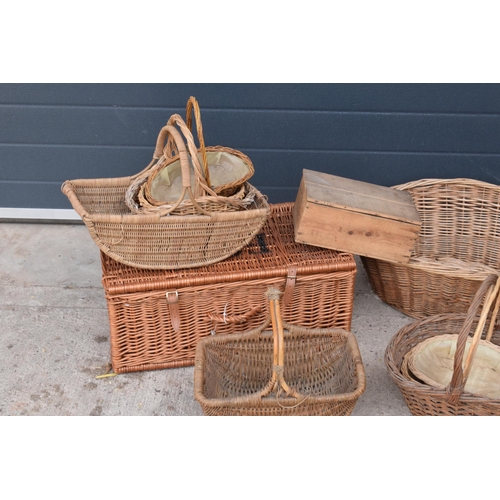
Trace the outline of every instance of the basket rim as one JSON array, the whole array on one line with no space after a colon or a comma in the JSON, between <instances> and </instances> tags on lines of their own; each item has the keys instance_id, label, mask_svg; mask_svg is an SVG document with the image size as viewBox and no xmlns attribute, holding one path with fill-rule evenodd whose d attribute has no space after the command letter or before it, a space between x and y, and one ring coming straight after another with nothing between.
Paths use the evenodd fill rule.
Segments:
<instances>
[{"instance_id":1,"label":"basket rim","mask_svg":"<svg viewBox=\"0 0 500 500\"><path fill-rule=\"evenodd\" d=\"M259 328L243 333L225 334L206 337L199 340L195 352L194 377L194 397L202 406L211 407L248 407L249 403L254 403L260 407L274 407L278 405L278 401L285 403L296 403L296 398L288 396L284 397L263 399L257 396L252 402L252 396L242 396L230 398L207 398L203 392L204 378L204 359L203 352L207 344L214 342L230 342L236 340L253 340L258 341L260 334L272 335L272 331L266 329ZM359 347L355 335L351 332L342 328L308 328L295 325L285 325L285 338L295 333L305 333L309 336L321 337L341 334L346 340L347 346L351 353L355 364L357 381L356 388L351 392L327 395L308 395L306 400L301 403L305 405L350 400L357 400L364 392L366 388L366 375Z\"/></svg>"},{"instance_id":2,"label":"basket rim","mask_svg":"<svg viewBox=\"0 0 500 500\"><path fill-rule=\"evenodd\" d=\"M491 188L496 191L500 191L500 185L498 185L485 181L469 178L459 177L461 178L424 178L392 186L393 189L406 190L414 188L441 184L460 185L465 185Z\"/></svg>"},{"instance_id":3,"label":"basket rim","mask_svg":"<svg viewBox=\"0 0 500 500\"><path fill-rule=\"evenodd\" d=\"M133 213L117 214L89 213L82 205L75 191L75 186L86 186L93 185L97 188L102 187L123 187L128 185L131 177L119 177L117 178L89 179L78 179L65 181L61 188L64 194L69 198L70 202L75 210L85 223L89 222L120 223L134 224L155 223L163 223L170 224L178 222L185 222L187 217L191 222L222 221L226 221L248 219L252 219L256 217L262 217L269 214L270 209L267 197L252 185L248 183L247 184L252 187L259 204L264 205L261 207L247 209L236 212L212 212L211 215L174 215L162 216L156 213L150 214L137 214Z\"/></svg>"}]
</instances>

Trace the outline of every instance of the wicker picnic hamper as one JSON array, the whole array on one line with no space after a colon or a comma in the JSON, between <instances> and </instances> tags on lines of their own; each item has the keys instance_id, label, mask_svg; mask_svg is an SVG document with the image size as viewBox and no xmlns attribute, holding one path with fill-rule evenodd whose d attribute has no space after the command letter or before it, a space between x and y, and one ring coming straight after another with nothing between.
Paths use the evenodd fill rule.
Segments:
<instances>
[{"instance_id":1,"label":"wicker picnic hamper","mask_svg":"<svg viewBox=\"0 0 500 500\"><path fill-rule=\"evenodd\" d=\"M244 183L246 191L244 200L213 194L207 187L204 195L196 198L192 188L188 151L179 132L172 124L164 129L164 137L170 137L177 146L182 172L182 194L172 206L161 206L135 213L128 207L130 186L140 179L146 179L149 171L157 166L154 159L143 171L132 177L97 179L82 179L67 181L62 185L62 190L86 225L92 238L101 250L117 261L130 266L147 269L170 269L193 268L211 264L228 258L250 242L265 222L269 214L269 205L264 195L248 183ZM195 190L203 183L202 178L196 175ZM188 193L188 200L183 199Z\"/></svg>"},{"instance_id":2,"label":"wicker picnic hamper","mask_svg":"<svg viewBox=\"0 0 500 500\"><path fill-rule=\"evenodd\" d=\"M459 313L467 309L480 284L490 273L500 273L500 186L470 179L426 179L395 186L396 189L408 191L411 195L422 221L420 232L410 261L406 264L396 264L362 256L362 261L374 292L386 303L414 318L422 318L442 313Z\"/></svg>"},{"instance_id":3,"label":"wicker picnic hamper","mask_svg":"<svg viewBox=\"0 0 500 500\"><path fill-rule=\"evenodd\" d=\"M485 386L484 381L479 380L480 384L468 385L468 377L472 375L478 360L474 345L481 345L478 341L482 334L484 347L496 350L500 343L500 331L497 319L498 308L497 285L498 276L490 275L480 285L471 303L467 313L444 313L417 320L405 326L392 338L385 351L385 363L392 380L396 383L413 415L473 416L500 415L500 399L488 397L476 392L476 387ZM445 382L429 380L428 375L433 372L429 370L412 371L412 358L418 350L426 344L445 341L453 335L456 348L450 353L453 361ZM498 371L499 366L493 368L489 362L488 371L493 372ZM493 311L488 310L494 297L496 301ZM484 328L489 320L489 328ZM444 365L442 357L439 362ZM469 336L474 331L474 337ZM483 308L479 316L479 310Z\"/></svg>"},{"instance_id":4,"label":"wicker picnic hamper","mask_svg":"<svg viewBox=\"0 0 500 500\"><path fill-rule=\"evenodd\" d=\"M217 334L245 332L262 325L269 312L264 293L271 285L283 291L282 308L284 321L309 328L350 328L352 316L356 264L352 254L296 243L293 237L293 203L271 204L271 215L255 238L235 255L218 263L193 269L163 270L141 269L121 264L102 252L102 281L109 312L111 364L116 373L161 369L193 365L197 342L213 332Z\"/></svg>"},{"instance_id":5,"label":"wicker picnic hamper","mask_svg":"<svg viewBox=\"0 0 500 500\"><path fill-rule=\"evenodd\" d=\"M270 288L268 292L272 331L265 330L266 325L250 332L239 334L216 335L203 339L198 343L195 360L194 389L195 398L200 404L205 415L222 416L282 416L315 415L346 416L351 414L358 399L365 389L365 372L357 342L353 334L341 329L309 329L283 323L281 316L278 290Z\"/></svg>"}]
</instances>

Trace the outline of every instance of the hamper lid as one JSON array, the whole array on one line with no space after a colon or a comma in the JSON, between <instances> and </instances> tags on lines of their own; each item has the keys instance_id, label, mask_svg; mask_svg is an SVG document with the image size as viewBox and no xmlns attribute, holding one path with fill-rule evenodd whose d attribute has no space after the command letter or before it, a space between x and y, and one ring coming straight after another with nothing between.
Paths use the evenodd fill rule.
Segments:
<instances>
[{"instance_id":1,"label":"hamper lid","mask_svg":"<svg viewBox=\"0 0 500 500\"><path fill-rule=\"evenodd\" d=\"M294 242L293 215L293 203L270 204L271 212L269 218L257 236L245 247L233 256L212 265L188 269L164 270L152 270L136 268L119 263L101 251L102 272L103 272L102 282L107 295L117 295L123 293L144 292L163 289L205 285L215 283L242 281L271 278L279 276L287 277L289 268L295 267L298 275L310 275L320 273L351 271L357 269L353 254Z\"/></svg>"}]
</instances>

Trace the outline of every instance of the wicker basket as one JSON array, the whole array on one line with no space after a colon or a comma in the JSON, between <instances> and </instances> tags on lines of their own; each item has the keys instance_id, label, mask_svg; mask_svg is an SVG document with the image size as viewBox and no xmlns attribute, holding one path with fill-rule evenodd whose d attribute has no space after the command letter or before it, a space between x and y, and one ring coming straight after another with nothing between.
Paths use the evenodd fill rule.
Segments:
<instances>
[{"instance_id":1,"label":"wicker basket","mask_svg":"<svg viewBox=\"0 0 500 500\"><path fill-rule=\"evenodd\" d=\"M194 114L196 126L196 132L199 142L199 148L198 150L202 165L203 176L208 186L218 195L229 197L239 191L240 187L252 177L254 173L254 167L252 162L249 157L240 151L224 146L205 146L201 116L199 105L195 98L191 96L188 101L186 107L186 124L189 135L192 128L192 114ZM239 176L236 172L232 173L231 178L223 181L219 180L222 166L215 160L219 155L224 157L228 160L233 159L239 167ZM170 140L164 152L167 157L172 157L176 149L175 144ZM168 124L178 123L178 115L173 115L169 120Z\"/></svg>"},{"instance_id":2,"label":"wicker basket","mask_svg":"<svg viewBox=\"0 0 500 500\"><path fill-rule=\"evenodd\" d=\"M102 253L102 281L109 312L111 361L115 373L162 369L194 365L195 347L199 340L215 331L217 335L247 332L262 325L269 313L265 293L268 287L272 286L283 291L282 306L283 319L289 323L309 328L339 328L349 330L351 326L356 269L356 263L352 254L296 243L293 237L293 203L271 204L270 216L261 230L251 242L235 255L218 263L193 269L163 270L139 269L124 265Z\"/></svg>"},{"instance_id":3,"label":"wicker basket","mask_svg":"<svg viewBox=\"0 0 500 500\"><path fill-rule=\"evenodd\" d=\"M460 313L466 311L480 284L490 273L500 273L500 186L470 179L425 179L394 187L410 193L421 218L422 226L410 262L406 264L396 264L362 256L362 261L374 292L386 303L416 319L443 313Z\"/></svg>"},{"instance_id":4,"label":"wicker basket","mask_svg":"<svg viewBox=\"0 0 500 500\"><path fill-rule=\"evenodd\" d=\"M499 276L492 275L485 279L478 289L471 303L467 314L449 313L437 315L416 321L404 327L392 338L385 351L385 364L392 379L398 386L412 414L417 415L451 416L456 415L474 416L500 415L500 400L490 398L469 392L464 390L470 368L473 362L474 348L471 347L464 366L464 355L471 331L475 330L477 340L483 331L482 318L477 315L486 294L490 291ZM410 370L412 352L423 343L433 339L445 338L451 335L456 335L459 331L454 360L452 378L446 387L427 383ZM495 321L498 310L498 305L491 315L489 328L483 336L496 346L500 345L500 331Z\"/></svg>"},{"instance_id":5,"label":"wicker basket","mask_svg":"<svg viewBox=\"0 0 500 500\"><path fill-rule=\"evenodd\" d=\"M319 415L342 416L350 415L358 399L365 389L365 372L358 346L354 334L342 329L325 329L317 330L293 326L282 322L277 290L270 288L270 307L272 331L265 331L265 326L244 334L217 335L205 338L198 343L195 360L194 387L195 398L200 404L205 415L226 416L274 416Z\"/></svg>"},{"instance_id":6,"label":"wicker basket","mask_svg":"<svg viewBox=\"0 0 500 500\"><path fill-rule=\"evenodd\" d=\"M208 165L202 168L199 154L189 127L179 115L174 114L170 118L166 126L161 129L157 139L156 147L151 164L136 177L127 190L125 200L127 205L133 213L168 215L195 215L204 214L208 215L212 212L237 211L246 209L253 203L254 189L246 181L248 175L240 178L238 183L234 183L234 192L229 196L216 193L209 185ZM154 192L155 181L163 182L161 177L165 175L172 178L177 177L176 181L163 184L164 192L158 194ZM245 157L251 163L248 157L235 151L234 157ZM239 162L246 165L243 159L239 158Z\"/></svg>"},{"instance_id":7,"label":"wicker basket","mask_svg":"<svg viewBox=\"0 0 500 500\"><path fill-rule=\"evenodd\" d=\"M105 179L83 179L66 181L61 189L85 223L92 237L101 250L117 261L134 267L152 269L167 269L194 268L218 262L233 255L250 242L259 231L268 217L270 208L266 198L255 187L245 183L246 192L244 200L219 196L212 193L209 188L205 188L207 195L196 198L191 187L189 160L182 138L176 128L171 125L164 128L164 136L173 138L178 147L182 165L182 175L183 191L177 202L169 206L154 207L143 213L132 213L127 204L130 186L143 183L152 168L158 167L153 162L137 176ZM197 176L199 185L203 181ZM184 200L186 192L190 198Z\"/></svg>"},{"instance_id":8,"label":"wicker basket","mask_svg":"<svg viewBox=\"0 0 500 500\"><path fill-rule=\"evenodd\" d=\"M218 146L205 147L200 109L197 100L193 97L189 97L186 108L186 122L177 114L172 115L166 126L177 125L186 139L191 157L198 186L197 187L196 197L210 195L212 203L217 200L220 204L228 201L223 198L240 199L241 189L254 173L253 163L248 156L241 152L228 147ZM136 180L127 193L127 203L133 212L140 211L141 206L146 209L165 205L166 199L156 197L153 188L155 181L164 169L168 170L178 166L179 158L179 146L174 137L170 136L165 144L165 134L163 128L159 135L151 164L144 170L142 175ZM192 111L195 117L196 130L200 145L197 150L192 133ZM233 208L239 206L235 204Z\"/></svg>"}]
</instances>

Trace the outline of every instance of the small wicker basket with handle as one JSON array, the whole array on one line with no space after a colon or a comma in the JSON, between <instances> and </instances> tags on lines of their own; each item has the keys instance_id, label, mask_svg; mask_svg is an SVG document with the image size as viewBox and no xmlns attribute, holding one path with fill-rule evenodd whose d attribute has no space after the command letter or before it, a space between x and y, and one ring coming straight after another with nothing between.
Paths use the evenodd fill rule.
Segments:
<instances>
[{"instance_id":1,"label":"small wicker basket with handle","mask_svg":"<svg viewBox=\"0 0 500 500\"><path fill-rule=\"evenodd\" d=\"M255 189L246 182L236 195L228 196L217 195L207 184L198 156L193 137L188 127L179 115L172 115L167 125L162 128L158 136L154 155L150 166L136 177L127 190L125 201L132 212L140 214L156 213L162 215L196 215L203 214L208 215L213 212L239 211L243 210L252 204L255 196ZM152 188L157 180L162 181L162 176L168 178L168 182L163 180L164 195L167 199L158 200L151 194Z\"/></svg>"},{"instance_id":2,"label":"small wicker basket with handle","mask_svg":"<svg viewBox=\"0 0 500 500\"><path fill-rule=\"evenodd\" d=\"M498 294L499 284L498 275L491 275L482 282L471 303L467 314L451 313L431 316L414 322L401 329L391 340L386 349L385 356L385 363L391 377L399 388L412 414L417 415L438 415L449 416L458 415L473 416L500 415L500 399L490 397L474 392L474 386L467 385L468 379L473 369L477 354L477 348L481 343L487 348L496 351L500 341L500 332L496 320L499 307ZM430 379L431 369L415 369L414 358L420 351L437 342L446 341L452 337L457 348L452 352L452 365L447 378L439 381ZM485 330L489 315L489 327ZM470 337L471 330L475 334ZM492 304L495 304L491 313Z\"/></svg>"},{"instance_id":3,"label":"small wicker basket with handle","mask_svg":"<svg viewBox=\"0 0 500 500\"><path fill-rule=\"evenodd\" d=\"M195 398L200 404L205 415L287 416L302 415L320 415L343 416L351 414L358 399L365 389L365 372L356 340L353 334L343 329L311 329L286 324L281 320L278 290L271 288L268 292L272 331L265 331L268 323L257 329L242 334L214 335L200 340L196 348L194 384Z\"/></svg>"}]
</instances>

